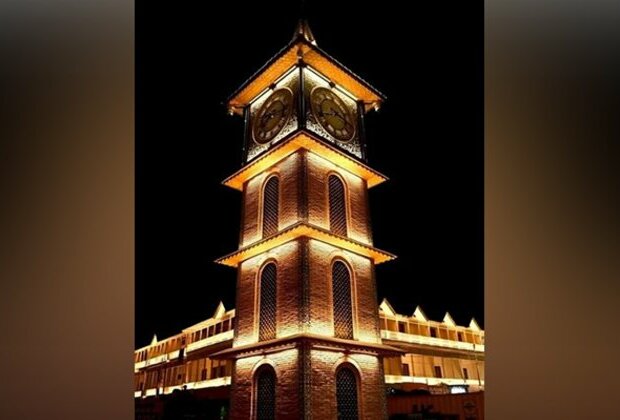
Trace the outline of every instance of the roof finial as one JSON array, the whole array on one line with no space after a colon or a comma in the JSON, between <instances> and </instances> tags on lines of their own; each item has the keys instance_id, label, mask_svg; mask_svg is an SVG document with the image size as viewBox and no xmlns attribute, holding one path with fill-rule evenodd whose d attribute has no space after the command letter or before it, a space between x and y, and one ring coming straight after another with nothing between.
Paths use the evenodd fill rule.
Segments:
<instances>
[{"instance_id":1,"label":"roof finial","mask_svg":"<svg viewBox=\"0 0 620 420\"><path fill-rule=\"evenodd\" d=\"M314 45L317 45L316 41L314 37L307 21L303 16L299 19L294 35L293 40L296 40L302 38L306 41Z\"/></svg>"}]
</instances>

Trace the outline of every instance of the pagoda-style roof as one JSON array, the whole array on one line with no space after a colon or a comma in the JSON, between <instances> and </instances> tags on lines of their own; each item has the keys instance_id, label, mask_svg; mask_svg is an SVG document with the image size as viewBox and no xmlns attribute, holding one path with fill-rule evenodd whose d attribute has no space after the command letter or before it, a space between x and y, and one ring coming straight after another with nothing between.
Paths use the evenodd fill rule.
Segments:
<instances>
[{"instance_id":1,"label":"pagoda-style roof","mask_svg":"<svg viewBox=\"0 0 620 420\"><path fill-rule=\"evenodd\" d=\"M387 180L387 177L364 164L358 160L341 151L337 148L313 135L306 131L298 131L293 133L290 137L286 138L278 143L274 147L258 158L248 164L224 180L222 184L241 191L245 182L300 149L304 149L314 153L357 176L365 180L369 189Z\"/></svg>"},{"instance_id":2,"label":"pagoda-style roof","mask_svg":"<svg viewBox=\"0 0 620 420\"><path fill-rule=\"evenodd\" d=\"M244 107L300 61L313 68L334 83L340 85L358 99L363 101L367 110L379 105L386 98L383 94L317 46L316 41L306 21L302 20L298 25L292 40L246 81L232 94L228 101L228 107L231 112L241 114Z\"/></svg>"}]
</instances>

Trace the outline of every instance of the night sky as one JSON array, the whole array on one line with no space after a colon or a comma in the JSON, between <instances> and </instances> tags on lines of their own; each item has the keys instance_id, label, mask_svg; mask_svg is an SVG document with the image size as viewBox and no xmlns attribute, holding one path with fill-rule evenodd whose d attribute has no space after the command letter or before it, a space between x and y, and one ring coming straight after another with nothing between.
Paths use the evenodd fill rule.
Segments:
<instances>
[{"instance_id":1,"label":"night sky","mask_svg":"<svg viewBox=\"0 0 620 420\"><path fill-rule=\"evenodd\" d=\"M431 319L441 320L448 310L458 324L467 325L472 316L484 327L484 203L483 2L416 2L412 13L399 9L400 2L376 2L372 7L358 8L363 2L309 1L306 14L319 46L388 96L379 113L370 112L366 119L369 165L391 178L369 192L375 246L399 255L397 260L377 266L378 299L387 297L398 312L410 315L419 304ZM225 100L233 91L290 40L300 11L295 2L220 2L216 12L205 2L158 2L142 0L136 4L136 310L135 347L146 345L156 332L160 339L211 316L221 299L228 309L234 306L236 270L212 262L237 248L240 223L241 193L221 185L221 181L241 166L243 119L226 115Z\"/></svg>"}]
</instances>

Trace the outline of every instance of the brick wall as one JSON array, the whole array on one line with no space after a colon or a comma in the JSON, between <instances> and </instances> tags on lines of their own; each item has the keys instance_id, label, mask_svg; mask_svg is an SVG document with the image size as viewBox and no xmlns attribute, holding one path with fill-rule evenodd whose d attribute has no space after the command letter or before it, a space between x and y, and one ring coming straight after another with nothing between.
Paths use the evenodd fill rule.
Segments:
<instances>
[{"instance_id":1,"label":"brick wall","mask_svg":"<svg viewBox=\"0 0 620 420\"><path fill-rule=\"evenodd\" d=\"M278 420L300 420L301 416L301 402L299 390L300 377L299 362L299 351L295 348L263 356L255 356L237 360L235 364L235 374L231 392L231 396L234 402L231 406L230 420L248 420L252 418L253 406L253 387L254 373L262 364L267 363L274 368L276 375L276 396L277 416Z\"/></svg>"},{"instance_id":2,"label":"brick wall","mask_svg":"<svg viewBox=\"0 0 620 420\"><path fill-rule=\"evenodd\" d=\"M274 174L278 176L280 185L279 214L279 226L280 230L300 220L298 215L299 211L299 180L302 164L302 153L297 152L289 156L267 170L249 180L245 185L243 193L243 218L242 225L241 246L245 246L262 239L261 211L262 201L262 193L265 181Z\"/></svg>"},{"instance_id":3,"label":"brick wall","mask_svg":"<svg viewBox=\"0 0 620 420\"><path fill-rule=\"evenodd\" d=\"M355 337L362 341L380 343L380 337L378 331L378 315L376 309L376 298L375 281L373 273L374 269L372 262L368 259L315 240L309 240L309 261L310 308L310 322L309 331L318 334L333 335L333 311L332 292L331 269L334 259L344 260L352 270L353 274L352 285L355 331Z\"/></svg>"},{"instance_id":4,"label":"brick wall","mask_svg":"<svg viewBox=\"0 0 620 420\"><path fill-rule=\"evenodd\" d=\"M348 236L360 242L371 244L371 236L368 223L368 209L366 185L364 180L334 165L328 161L312 153L307 153L308 212L309 222L329 230L328 201L328 189L327 182L329 174L336 172L344 180L348 201Z\"/></svg>"},{"instance_id":5,"label":"brick wall","mask_svg":"<svg viewBox=\"0 0 620 420\"><path fill-rule=\"evenodd\" d=\"M299 238L241 263L238 269L235 336L233 347L256 343L258 339L257 311L259 291L257 282L261 268L269 261L275 261L277 268L277 339L305 331L333 337L333 315L331 269L334 257L345 261L352 271L352 297L355 338L360 341L380 343L378 323L377 301L373 262L367 258L315 240ZM375 356L358 354L346 356L342 352L310 349L300 343L299 347L261 356L241 358L236 361L233 374L231 419L252 419L253 375L261 363L269 363L275 368L277 379L276 392L278 419L300 419L304 411L314 419L327 419L336 418L335 376L337 367L345 361L354 365L360 377L359 395L361 419L385 419L385 397L382 359ZM241 245L245 246L262 239L261 213L263 185L269 176L276 173L280 180L279 230L299 221L308 222L329 230L329 213L327 180L330 174L337 172L345 182L347 194L348 234L351 239L371 244L366 185L364 180L309 152L298 151L247 182L244 188L244 207L242 224Z\"/></svg>"},{"instance_id":6,"label":"brick wall","mask_svg":"<svg viewBox=\"0 0 620 420\"><path fill-rule=\"evenodd\" d=\"M365 243L372 244L369 220L367 188L364 180L336 166L315 154L299 150L248 181L245 185L243 193L243 201L244 205L242 226L241 247L262 239L261 219L262 193L265 181L274 174L279 176L280 186L279 226L281 230L290 225L299 221L306 221L329 230L329 216L327 179L331 173L337 173L344 181L347 194L348 235L353 239ZM303 210L307 205L307 215Z\"/></svg>"},{"instance_id":7,"label":"brick wall","mask_svg":"<svg viewBox=\"0 0 620 420\"><path fill-rule=\"evenodd\" d=\"M258 329L256 312L259 287L257 280L261 269L267 261L274 261L277 268L277 289L276 293L277 311L277 338L283 337L300 332L300 305L299 282L300 258L300 241L291 241L253 258L245 261L239 266L236 306L236 326L234 342L234 347L258 342Z\"/></svg>"},{"instance_id":8,"label":"brick wall","mask_svg":"<svg viewBox=\"0 0 620 420\"><path fill-rule=\"evenodd\" d=\"M380 360L376 356L355 354L346 356L343 353L319 350L311 350L312 382L310 393L312 412L312 419L337 419L336 382L336 369L343 363L349 363L355 367L361 379L359 385L358 400L361 419L376 420L385 418L385 391L383 373Z\"/></svg>"}]
</instances>

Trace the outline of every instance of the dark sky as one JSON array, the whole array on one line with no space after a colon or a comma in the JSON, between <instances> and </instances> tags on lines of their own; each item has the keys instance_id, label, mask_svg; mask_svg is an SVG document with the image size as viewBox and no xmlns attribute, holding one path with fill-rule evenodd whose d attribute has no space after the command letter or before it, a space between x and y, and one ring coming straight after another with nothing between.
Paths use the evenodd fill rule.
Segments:
<instances>
[{"instance_id":1,"label":"dark sky","mask_svg":"<svg viewBox=\"0 0 620 420\"><path fill-rule=\"evenodd\" d=\"M458 324L467 324L472 315L484 326L483 166L484 162L483 59L483 2L415 2L412 13L401 9L400 2L309 1L307 16L319 46L387 95L387 101L378 113L371 112L366 119L369 164L391 180L369 191L375 245L398 255L398 260L377 266L378 299L387 297L398 312L409 314L420 304L430 318L440 320L447 309ZM240 167L243 119L228 116L223 104L228 95L290 40L299 12L295 2L219 2L217 11L211 9L208 2L159 2L140 0L136 7L136 346L148 344L154 332L162 339L211 316L219 300L233 308L236 276L235 270L212 262L237 248L240 220L240 193L221 185L221 181Z\"/></svg>"}]
</instances>

